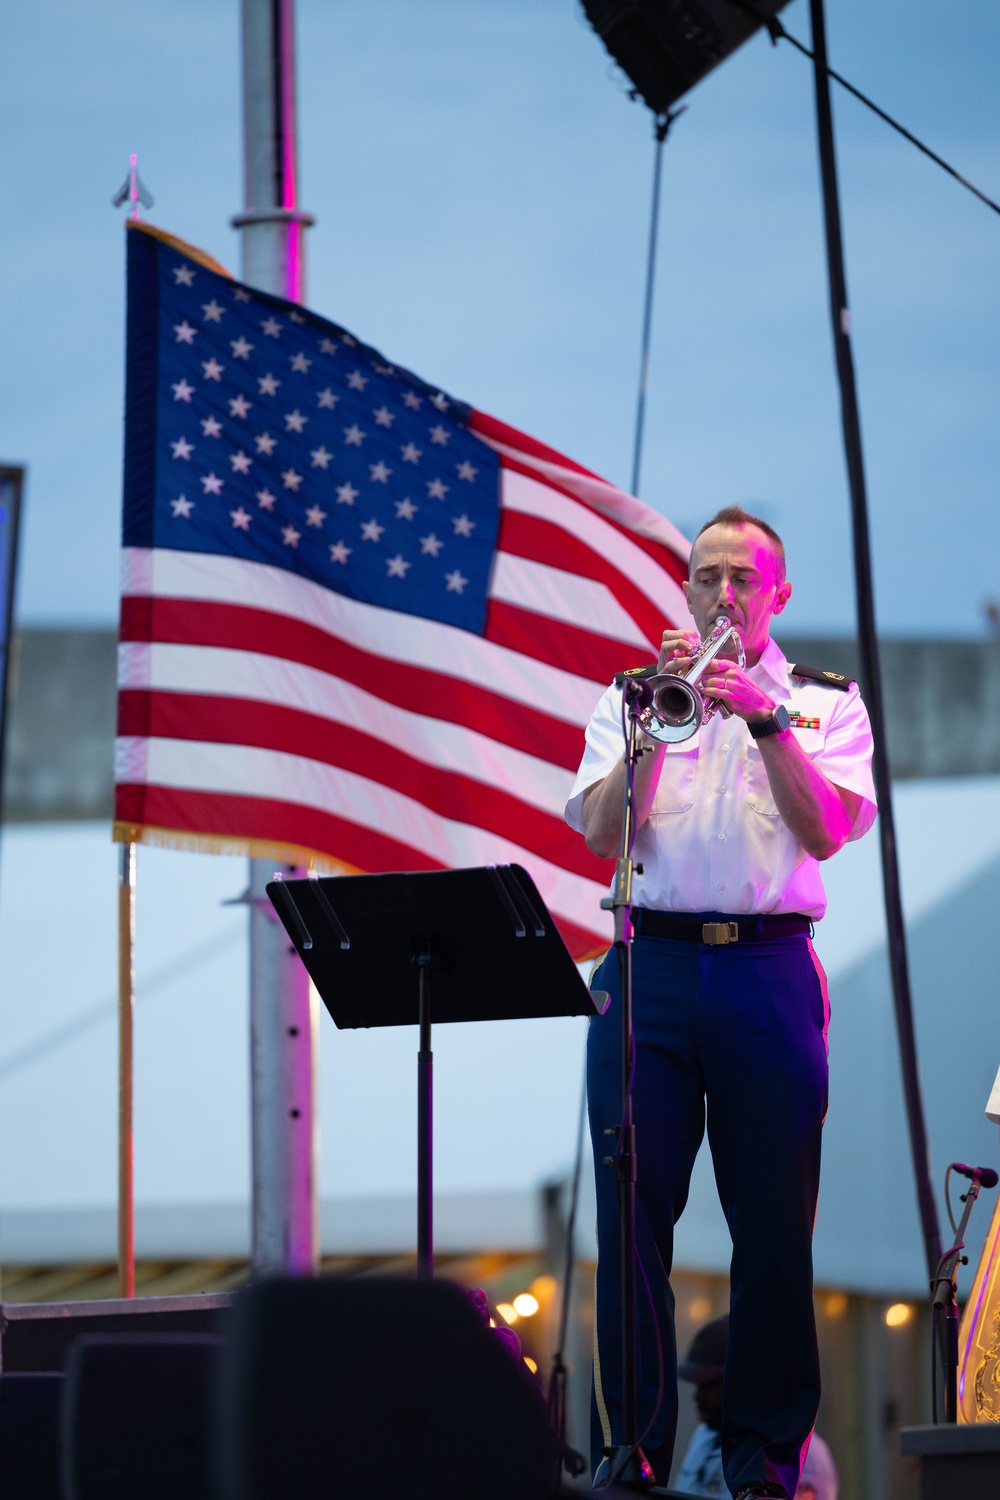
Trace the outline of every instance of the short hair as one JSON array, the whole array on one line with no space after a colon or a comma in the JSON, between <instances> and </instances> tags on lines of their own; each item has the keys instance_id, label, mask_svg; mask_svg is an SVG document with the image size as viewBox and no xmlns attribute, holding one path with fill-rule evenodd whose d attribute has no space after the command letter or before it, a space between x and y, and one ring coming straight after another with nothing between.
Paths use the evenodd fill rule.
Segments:
<instances>
[{"instance_id":1,"label":"short hair","mask_svg":"<svg viewBox=\"0 0 1000 1500\"><path fill-rule=\"evenodd\" d=\"M711 527L717 525L740 528L752 525L762 531L775 545L780 564L780 581L784 581L786 564L784 544L778 532L765 520L748 512L739 505L729 505L719 510L711 519L704 523L696 534L695 540Z\"/></svg>"}]
</instances>

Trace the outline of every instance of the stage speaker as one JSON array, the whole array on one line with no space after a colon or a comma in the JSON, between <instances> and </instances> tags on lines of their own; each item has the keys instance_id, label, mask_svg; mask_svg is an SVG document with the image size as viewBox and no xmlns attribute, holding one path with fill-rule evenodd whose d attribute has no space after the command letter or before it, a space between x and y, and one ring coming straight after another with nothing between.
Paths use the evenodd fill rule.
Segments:
<instances>
[{"instance_id":1,"label":"stage speaker","mask_svg":"<svg viewBox=\"0 0 1000 1500\"><path fill-rule=\"evenodd\" d=\"M655 113L662 114L761 27L761 22L734 0L582 0L584 12L614 59L628 75L638 93ZM773 16L783 9L789 0L754 0L755 7L762 15Z\"/></svg>"},{"instance_id":2,"label":"stage speaker","mask_svg":"<svg viewBox=\"0 0 1000 1500\"><path fill-rule=\"evenodd\" d=\"M447 1282L329 1279L263 1281L237 1296L232 1314L221 1369L219 1420L220 1496L226 1500L435 1500L545 1500L552 1455L544 1402L525 1366L481 1322L461 1290Z\"/></svg>"},{"instance_id":3,"label":"stage speaker","mask_svg":"<svg viewBox=\"0 0 1000 1500\"><path fill-rule=\"evenodd\" d=\"M0 1494L4 1500L60 1500L58 1451L60 1402L64 1381L62 1373L11 1373L0 1373Z\"/></svg>"},{"instance_id":4,"label":"stage speaker","mask_svg":"<svg viewBox=\"0 0 1000 1500\"><path fill-rule=\"evenodd\" d=\"M68 1359L62 1415L62 1500L209 1500L213 1500L210 1431L213 1385L220 1338L212 1335L160 1334L85 1335L72 1346Z\"/></svg>"}]
</instances>

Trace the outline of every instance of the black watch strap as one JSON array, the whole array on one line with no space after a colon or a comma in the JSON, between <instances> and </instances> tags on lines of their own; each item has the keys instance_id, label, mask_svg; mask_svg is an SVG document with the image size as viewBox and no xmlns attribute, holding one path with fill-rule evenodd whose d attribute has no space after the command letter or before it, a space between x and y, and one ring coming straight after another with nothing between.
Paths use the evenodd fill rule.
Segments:
<instances>
[{"instance_id":1,"label":"black watch strap","mask_svg":"<svg viewBox=\"0 0 1000 1500\"><path fill-rule=\"evenodd\" d=\"M748 723L748 728L751 736L755 741L782 732L790 726L790 718L787 709L782 705L778 705L770 717L758 723Z\"/></svg>"}]
</instances>

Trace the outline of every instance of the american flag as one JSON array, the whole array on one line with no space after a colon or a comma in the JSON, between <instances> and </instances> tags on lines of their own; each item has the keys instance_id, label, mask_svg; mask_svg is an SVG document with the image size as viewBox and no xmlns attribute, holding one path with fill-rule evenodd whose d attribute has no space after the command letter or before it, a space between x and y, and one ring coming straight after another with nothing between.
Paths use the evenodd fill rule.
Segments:
<instances>
[{"instance_id":1,"label":"american flag","mask_svg":"<svg viewBox=\"0 0 1000 1500\"><path fill-rule=\"evenodd\" d=\"M342 871L416 870L517 862L529 869L577 959L606 948L610 929L600 907L611 867L591 854L561 818L593 707L615 671L654 659L664 624L688 619L681 589L689 543L656 512L549 448L438 390L313 312L242 285L201 252L146 225L129 223L127 385L115 838L266 856Z\"/></svg>"}]
</instances>

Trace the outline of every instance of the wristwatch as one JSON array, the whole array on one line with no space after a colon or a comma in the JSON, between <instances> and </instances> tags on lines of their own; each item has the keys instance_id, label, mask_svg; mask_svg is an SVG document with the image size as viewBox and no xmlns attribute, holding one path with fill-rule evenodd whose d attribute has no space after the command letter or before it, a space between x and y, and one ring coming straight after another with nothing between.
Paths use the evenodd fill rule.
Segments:
<instances>
[{"instance_id":1,"label":"wristwatch","mask_svg":"<svg viewBox=\"0 0 1000 1500\"><path fill-rule=\"evenodd\" d=\"M778 705L770 717L758 723L748 722L749 733L755 741L782 732L790 726L790 716L784 705Z\"/></svg>"}]
</instances>

